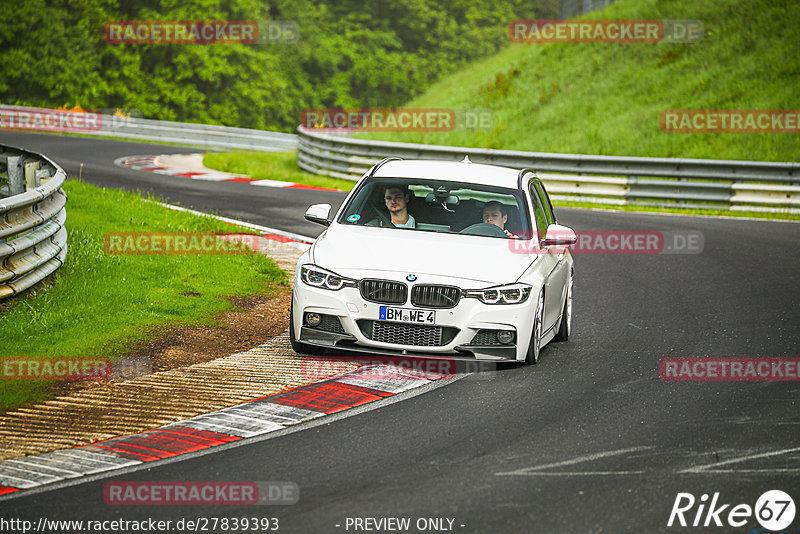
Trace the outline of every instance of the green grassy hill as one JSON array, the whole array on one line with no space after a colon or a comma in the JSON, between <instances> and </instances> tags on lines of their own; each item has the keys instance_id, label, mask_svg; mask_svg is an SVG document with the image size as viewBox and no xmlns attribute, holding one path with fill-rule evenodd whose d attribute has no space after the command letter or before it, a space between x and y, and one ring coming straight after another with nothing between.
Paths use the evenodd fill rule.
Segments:
<instances>
[{"instance_id":1,"label":"green grassy hill","mask_svg":"<svg viewBox=\"0 0 800 534\"><path fill-rule=\"evenodd\" d=\"M800 19L800 3L793 0L623 0L584 18L603 19L699 19L705 26L704 40L691 44L621 44L587 43L511 44L494 56L441 80L423 95L408 103L407 107L485 108L494 111L495 125L490 131L432 133L368 134L370 138L413 142L564 153L787 161L797 161L800 154L800 133L665 133L659 128L659 113L668 109L800 109L800 41L795 23Z\"/></svg>"}]
</instances>

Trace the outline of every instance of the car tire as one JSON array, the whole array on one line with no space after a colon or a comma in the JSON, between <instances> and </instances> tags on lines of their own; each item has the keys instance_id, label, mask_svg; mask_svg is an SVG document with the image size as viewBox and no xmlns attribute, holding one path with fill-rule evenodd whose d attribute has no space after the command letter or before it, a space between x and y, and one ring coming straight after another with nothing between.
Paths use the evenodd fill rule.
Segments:
<instances>
[{"instance_id":1,"label":"car tire","mask_svg":"<svg viewBox=\"0 0 800 534\"><path fill-rule=\"evenodd\" d=\"M290 321L289 326L290 342L292 350L297 353L306 355L317 356L321 355L325 352L325 347L320 347L313 345L309 345L296 340L293 316L293 303L290 307Z\"/></svg>"},{"instance_id":2,"label":"car tire","mask_svg":"<svg viewBox=\"0 0 800 534\"><path fill-rule=\"evenodd\" d=\"M554 341L561 342L568 341L571 331L572 301L572 293L573 277L571 273L567 283L567 285L564 306L560 323L560 327L554 338Z\"/></svg>"},{"instance_id":3,"label":"car tire","mask_svg":"<svg viewBox=\"0 0 800 534\"><path fill-rule=\"evenodd\" d=\"M537 308L533 326L531 338L528 347L526 359L526 364L536 364L539 360L541 348L541 333L544 305L544 292L540 291L537 303Z\"/></svg>"}]
</instances>

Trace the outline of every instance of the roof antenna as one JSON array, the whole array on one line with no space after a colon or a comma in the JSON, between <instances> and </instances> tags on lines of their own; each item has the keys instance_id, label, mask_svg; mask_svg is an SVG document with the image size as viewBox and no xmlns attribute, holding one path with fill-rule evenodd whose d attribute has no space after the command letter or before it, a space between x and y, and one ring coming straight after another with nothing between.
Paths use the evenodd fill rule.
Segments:
<instances>
[{"instance_id":1,"label":"roof antenna","mask_svg":"<svg viewBox=\"0 0 800 534\"><path fill-rule=\"evenodd\" d=\"M467 154L461 162L462 163L472 163L469 158Z\"/></svg>"}]
</instances>

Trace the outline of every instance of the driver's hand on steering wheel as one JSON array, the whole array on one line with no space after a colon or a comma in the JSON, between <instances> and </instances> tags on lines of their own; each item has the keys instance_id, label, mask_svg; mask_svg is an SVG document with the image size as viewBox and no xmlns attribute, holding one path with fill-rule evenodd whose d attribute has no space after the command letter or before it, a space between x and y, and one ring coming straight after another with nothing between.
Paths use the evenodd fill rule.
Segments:
<instances>
[{"instance_id":1,"label":"driver's hand on steering wheel","mask_svg":"<svg viewBox=\"0 0 800 534\"><path fill-rule=\"evenodd\" d=\"M506 229L503 229L503 230L508 237L514 239L518 239L518 237L513 234Z\"/></svg>"}]
</instances>

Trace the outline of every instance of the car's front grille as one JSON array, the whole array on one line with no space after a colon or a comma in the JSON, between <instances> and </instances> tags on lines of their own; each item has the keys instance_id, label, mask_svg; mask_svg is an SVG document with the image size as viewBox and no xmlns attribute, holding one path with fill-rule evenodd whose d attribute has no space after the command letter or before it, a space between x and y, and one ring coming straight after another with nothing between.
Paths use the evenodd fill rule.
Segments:
<instances>
[{"instance_id":1,"label":"car's front grille","mask_svg":"<svg viewBox=\"0 0 800 534\"><path fill-rule=\"evenodd\" d=\"M360 320L358 324L364 335L371 340L384 343L403 345L432 347L448 345L458 332L458 328L427 325L421 325L389 322L366 320Z\"/></svg>"},{"instance_id":2,"label":"car's front grille","mask_svg":"<svg viewBox=\"0 0 800 534\"><path fill-rule=\"evenodd\" d=\"M412 304L417 306L439 308L451 308L457 305L461 296L461 289L453 286L431 285L416 285L412 288L411 299Z\"/></svg>"},{"instance_id":3,"label":"car's front grille","mask_svg":"<svg viewBox=\"0 0 800 534\"><path fill-rule=\"evenodd\" d=\"M359 287L361 296L367 301L390 304L404 304L407 299L407 287L404 283L382 280L365 279L360 282Z\"/></svg>"},{"instance_id":4,"label":"car's front grille","mask_svg":"<svg viewBox=\"0 0 800 534\"><path fill-rule=\"evenodd\" d=\"M502 345L497 338L497 330L493 330L481 329L476 334L470 342L469 345L474 346L497 346Z\"/></svg>"}]
</instances>

